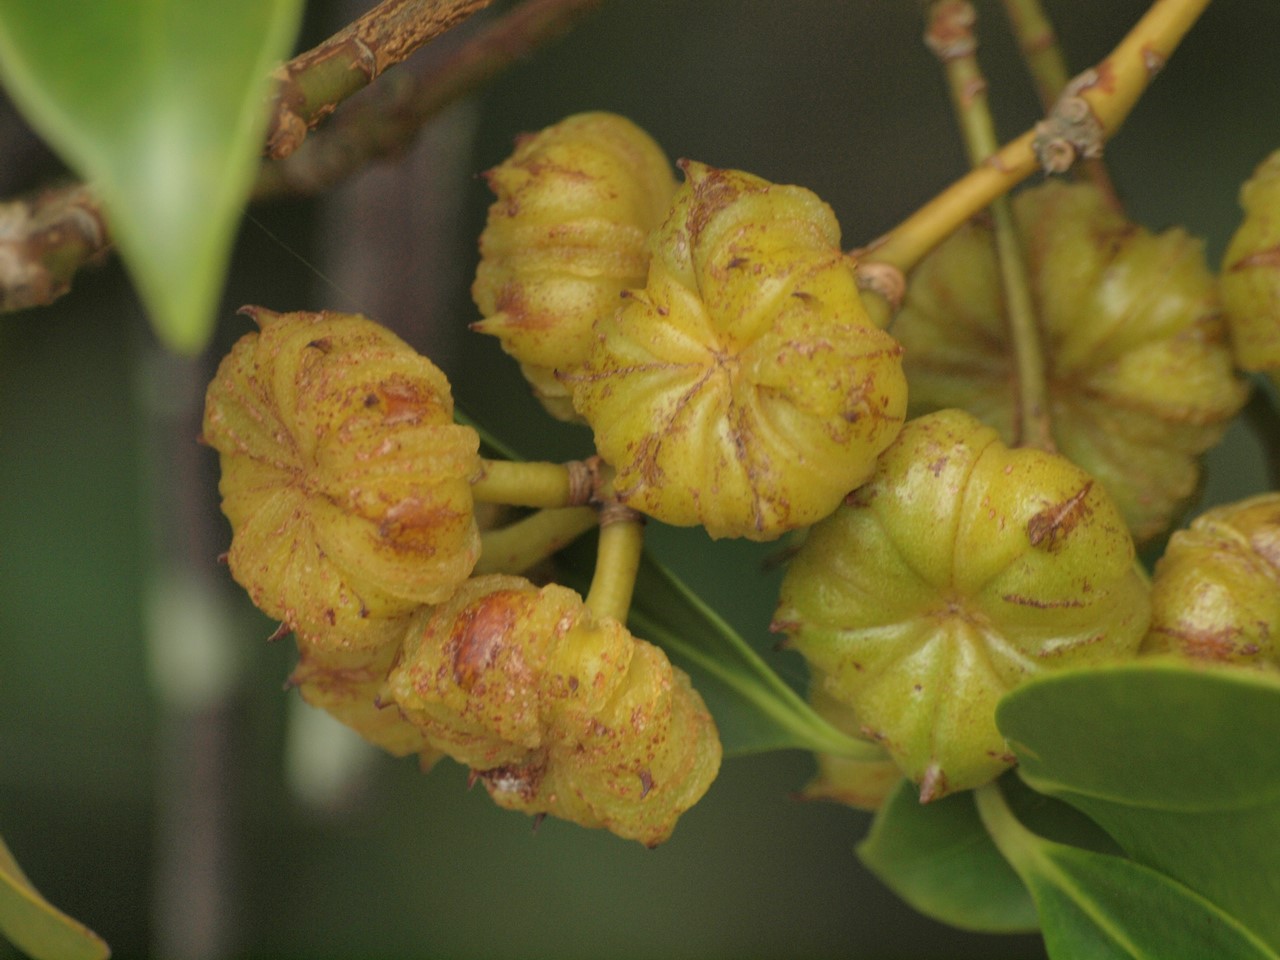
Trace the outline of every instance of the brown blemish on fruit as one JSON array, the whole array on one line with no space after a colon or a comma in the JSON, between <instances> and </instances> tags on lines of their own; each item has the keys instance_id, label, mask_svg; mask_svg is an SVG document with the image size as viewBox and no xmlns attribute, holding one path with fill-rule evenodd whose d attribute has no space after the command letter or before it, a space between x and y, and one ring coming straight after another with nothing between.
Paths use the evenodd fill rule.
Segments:
<instances>
[{"instance_id":1,"label":"brown blemish on fruit","mask_svg":"<svg viewBox=\"0 0 1280 960\"><path fill-rule=\"evenodd\" d=\"M681 159L676 164L684 173L693 196L686 222L686 229L692 246L711 219L743 193L743 187L732 183L727 171Z\"/></svg>"},{"instance_id":2,"label":"brown blemish on fruit","mask_svg":"<svg viewBox=\"0 0 1280 960\"><path fill-rule=\"evenodd\" d=\"M1003 601L1023 606L1028 606L1040 609L1072 608L1086 606L1083 601L1072 599L1066 599L1054 601L1043 600L1016 594L1008 594L1001 597Z\"/></svg>"},{"instance_id":3,"label":"brown blemish on fruit","mask_svg":"<svg viewBox=\"0 0 1280 960\"><path fill-rule=\"evenodd\" d=\"M545 771L545 760L535 760L526 764L510 764L478 772L478 776L483 780L490 793L515 793L527 802L536 795Z\"/></svg>"},{"instance_id":4,"label":"brown blemish on fruit","mask_svg":"<svg viewBox=\"0 0 1280 960\"><path fill-rule=\"evenodd\" d=\"M381 399L384 406L384 424L389 426L393 425L418 423L434 404L425 392L404 381L384 383L381 388Z\"/></svg>"},{"instance_id":5,"label":"brown blemish on fruit","mask_svg":"<svg viewBox=\"0 0 1280 960\"><path fill-rule=\"evenodd\" d=\"M448 644L452 649L453 680L464 690L469 691L482 672L493 665L515 626L518 595L515 591L499 591L488 595L457 617Z\"/></svg>"},{"instance_id":6,"label":"brown blemish on fruit","mask_svg":"<svg viewBox=\"0 0 1280 960\"><path fill-rule=\"evenodd\" d=\"M921 780L919 799L922 805L945 796L948 791L948 781L946 775L935 761L928 766Z\"/></svg>"},{"instance_id":7,"label":"brown blemish on fruit","mask_svg":"<svg viewBox=\"0 0 1280 960\"><path fill-rule=\"evenodd\" d=\"M641 798L646 797L655 784L650 771L646 769L641 769L638 774L641 784Z\"/></svg>"},{"instance_id":8,"label":"brown blemish on fruit","mask_svg":"<svg viewBox=\"0 0 1280 960\"><path fill-rule=\"evenodd\" d=\"M1093 512L1085 501L1095 482L1089 479L1077 493L1060 503L1049 506L1035 514L1027 523L1027 534L1030 544L1037 548L1042 547L1051 553L1056 552L1079 523Z\"/></svg>"},{"instance_id":9,"label":"brown blemish on fruit","mask_svg":"<svg viewBox=\"0 0 1280 960\"><path fill-rule=\"evenodd\" d=\"M1265 268L1280 268L1280 244L1272 247L1263 249L1241 258L1230 265L1227 269L1231 272L1258 267Z\"/></svg>"},{"instance_id":10,"label":"brown blemish on fruit","mask_svg":"<svg viewBox=\"0 0 1280 960\"><path fill-rule=\"evenodd\" d=\"M1217 630L1161 628L1157 628L1152 632L1164 634L1174 639L1177 647L1185 655L1195 659L1216 662L1228 662L1242 655L1247 655L1247 651L1238 646L1234 641L1244 632L1239 626L1231 625Z\"/></svg>"}]
</instances>

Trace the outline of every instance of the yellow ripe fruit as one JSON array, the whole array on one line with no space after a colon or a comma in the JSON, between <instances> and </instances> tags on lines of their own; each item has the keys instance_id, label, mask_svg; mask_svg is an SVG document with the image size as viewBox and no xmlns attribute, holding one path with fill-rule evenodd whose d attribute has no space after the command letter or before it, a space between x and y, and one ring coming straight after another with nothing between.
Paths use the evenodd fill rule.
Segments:
<instances>
[{"instance_id":1,"label":"yellow ripe fruit","mask_svg":"<svg viewBox=\"0 0 1280 960\"><path fill-rule=\"evenodd\" d=\"M1195 519L1188 529L1174 533L1156 567L1152 585L1152 620L1142 653L1174 653L1193 660L1228 662L1280 669L1280 493L1271 492L1210 510Z\"/></svg>"},{"instance_id":2,"label":"yellow ripe fruit","mask_svg":"<svg viewBox=\"0 0 1280 960\"><path fill-rule=\"evenodd\" d=\"M876 457L900 431L907 396L898 343L872 324L860 300L851 262L841 253L839 227L829 207L806 189L775 185L750 174L685 163L686 180L664 225L652 237L653 257L645 290L630 292L623 309L598 321L590 358L572 378L574 406L592 426L598 451L616 470L615 490L625 504L673 525L703 525L711 536L768 540L822 518L872 472Z\"/></svg>"},{"instance_id":3,"label":"yellow ripe fruit","mask_svg":"<svg viewBox=\"0 0 1280 960\"><path fill-rule=\"evenodd\" d=\"M676 187L670 161L648 134L623 117L599 111L574 115L538 133L519 139L514 155L486 175L496 197L480 240L481 259L472 289L472 297L484 318L472 328L499 338L504 350L518 360L535 394L552 414L562 419L575 419L567 388L556 378L556 371L573 372L587 358L593 321L616 310L622 290L643 284L649 257L646 236L661 223Z\"/></svg>"},{"instance_id":4,"label":"yellow ripe fruit","mask_svg":"<svg viewBox=\"0 0 1280 960\"><path fill-rule=\"evenodd\" d=\"M678 817L703 795L718 771L721 749L714 722L685 674L672 666L659 648L634 637L613 618L593 616L575 592L555 584L539 589L519 576L489 575L470 579L447 603L414 619L398 662L389 675L385 693L423 733L430 746L471 767L499 806L532 814L546 813L653 846L669 837Z\"/></svg>"},{"instance_id":5,"label":"yellow ripe fruit","mask_svg":"<svg viewBox=\"0 0 1280 960\"><path fill-rule=\"evenodd\" d=\"M1041 671L1132 657L1147 628L1149 612L1148 586L1134 563L1134 546L1117 509L1100 485L1066 459L1034 449L1008 449L993 430L962 411L945 410L909 422L881 459L876 474L831 517L813 528L785 576L775 623L821 675L824 693L852 708L858 729L884 747L908 777L920 784L924 803L996 778L1015 761L993 721L999 698Z\"/></svg>"},{"instance_id":6,"label":"yellow ripe fruit","mask_svg":"<svg viewBox=\"0 0 1280 960\"><path fill-rule=\"evenodd\" d=\"M1229 243L1224 256L1220 281L1222 298L1231 334L1235 361L1241 369L1252 371L1272 371L1273 377L1280 373L1280 151L1276 151L1265 160L1240 190L1240 201L1246 216Z\"/></svg>"},{"instance_id":7,"label":"yellow ripe fruit","mask_svg":"<svg viewBox=\"0 0 1280 960\"><path fill-rule=\"evenodd\" d=\"M1213 279L1204 262L1201 244L1177 228L1155 235L1114 213L1093 186L1052 181L1018 195L1015 207L1043 341L1053 434L1060 452L1096 477L1118 503L1136 540L1143 542L1167 529L1198 489L1201 454L1216 442L1247 396L1247 385L1234 374ZM964 408L998 430L1007 443L1014 442L1017 422L1013 359L990 228L970 224L944 243L913 272L904 304L891 329L905 347L912 415L953 407Z\"/></svg>"},{"instance_id":8,"label":"yellow ripe fruit","mask_svg":"<svg viewBox=\"0 0 1280 960\"><path fill-rule=\"evenodd\" d=\"M220 453L222 507L234 533L228 557L231 572L258 607L322 650L372 650L400 638L406 616L419 605L441 601L469 574L479 554L479 537L473 517L470 479L479 469L476 431L453 423L453 401L445 375L388 330L363 317L332 313L275 313L254 307L250 312L262 330L242 337L222 363L207 393L202 437Z\"/></svg>"},{"instance_id":9,"label":"yellow ripe fruit","mask_svg":"<svg viewBox=\"0 0 1280 960\"><path fill-rule=\"evenodd\" d=\"M382 705L377 700L400 645L393 643L371 650L339 651L320 649L305 642L299 644L300 660L290 677L289 685L297 688L304 700L313 707L324 710L373 744L398 757L429 751L423 734L403 717L394 705Z\"/></svg>"}]
</instances>

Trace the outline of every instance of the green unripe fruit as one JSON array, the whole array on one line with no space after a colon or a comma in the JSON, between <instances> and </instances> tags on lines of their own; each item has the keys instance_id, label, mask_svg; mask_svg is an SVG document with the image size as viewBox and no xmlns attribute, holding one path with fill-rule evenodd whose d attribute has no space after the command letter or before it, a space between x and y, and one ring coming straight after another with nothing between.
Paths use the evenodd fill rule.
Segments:
<instances>
[{"instance_id":1,"label":"green unripe fruit","mask_svg":"<svg viewBox=\"0 0 1280 960\"><path fill-rule=\"evenodd\" d=\"M1205 512L1191 523L1190 528L1174 533L1156 567L1152 585L1152 623L1142 653L1175 653L1193 660L1226 662L1280 668L1280 493L1267 493Z\"/></svg>"},{"instance_id":2,"label":"green unripe fruit","mask_svg":"<svg viewBox=\"0 0 1280 960\"><path fill-rule=\"evenodd\" d=\"M1117 508L1098 483L1064 458L1033 449L1008 449L993 430L962 411L946 410L910 422L881 458L876 474L831 517L814 527L787 571L774 624L820 673L824 692L852 709L861 732L883 745L908 777L920 784L922 802L981 785L1015 762L994 723L995 706L1002 696L1041 671L1133 656L1148 624L1148 587L1135 565L1132 541Z\"/></svg>"},{"instance_id":3,"label":"green unripe fruit","mask_svg":"<svg viewBox=\"0 0 1280 960\"><path fill-rule=\"evenodd\" d=\"M575 592L554 584L539 589L520 577L490 574L467 581L448 602L413 619L399 660L390 673L384 693L423 734L429 746L471 767L499 806L532 814L546 813L653 846L668 838L679 816L703 795L718 771L721 749L714 722L685 674L673 667L659 648L633 637L616 619L594 616Z\"/></svg>"},{"instance_id":4,"label":"green unripe fruit","mask_svg":"<svg viewBox=\"0 0 1280 960\"><path fill-rule=\"evenodd\" d=\"M1119 505L1137 541L1145 541L1167 529L1199 488L1199 455L1216 443L1246 397L1247 385L1234 374L1214 282L1204 262L1201 244L1177 228L1156 235L1121 218L1092 186L1051 181L1017 195L1014 204L1044 347L1051 424L1058 450L1098 479ZM964 408L998 430L1007 443L1014 442L1017 417L1013 360L991 231L984 225L969 225L947 240L912 273L905 302L891 329L905 347L913 415L951 407Z\"/></svg>"},{"instance_id":5,"label":"green unripe fruit","mask_svg":"<svg viewBox=\"0 0 1280 960\"><path fill-rule=\"evenodd\" d=\"M505 351L517 359L534 392L550 412L562 419L575 419L567 388L557 379L556 372L573 373L587 357L593 322L617 309L621 291L644 283L649 257L647 235L662 222L676 186L670 161L648 134L624 118L604 112L579 113L520 141L513 155L485 176L496 197L480 240L481 259L471 294L484 319L472 328L499 338Z\"/></svg>"},{"instance_id":6,"label":"green unripe fruit","mask_svg":"<svg viewBox=\"0 0 1280 960\"><path fill-rule=\"evenodd\" d=\"M830 209L807 189L772 184L750 174L685 163L686 179L664 224L651 238L653 256L644 290L630 292L621 310L598 321L590 358L572 378L574 406L592 426L598 451L616 469L615 492L625 504L674 525L703 525L711 536L769 539L822 518L871 473L876 457L900 430L907 395L898 343L872 324L860 300L851 262L841 253L839 227Z\"/></svg>"},{"instance_id":7,"label":"green unripe fruit","mask_svg":"<svg viewBox=\"0 0 1280 960\"><path fill-rule=\"evenodd\" d=\"M453 423L452 396L444 373L389 331L364 317L332 313L275 313L255 307L249 311L262 330L242 337L223 361L207 392L202 439L220 453L222 508L234 532L228 558L231 572L259 608L322 650L375 650L400 639L406 617L420 605L443 601L469 574L480 552L469 479L480 470L476 431Z\"/></svg>"},{"instance_id":8,"label":"green unripe fruit","mask_svg":"<svg viewBox=\"0 0 1280 960\"><path fill-rule=\"evenodd\" d=\"M1280 372L1280 150L1266 158L1240 190L1240 201L1245 213L1244 220L1233 236L1224 255L1220 285L1237 365L1243 370Z\"/></svg>"}]
</instances>

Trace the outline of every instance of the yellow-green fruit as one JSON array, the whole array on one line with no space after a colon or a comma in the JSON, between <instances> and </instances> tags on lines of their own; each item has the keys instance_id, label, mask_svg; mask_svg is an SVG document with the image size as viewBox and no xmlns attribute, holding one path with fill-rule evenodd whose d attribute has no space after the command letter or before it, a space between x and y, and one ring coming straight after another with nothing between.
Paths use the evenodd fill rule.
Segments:
<instances>
[{"instance_id":1,"label":"yellow-green fruit","mask_svg":"<svg viewBox=\"0 0 1280 960\"><path fill-rule=\"evenodd\" d=\"M406 617L419 605L443 601L470 572L479 553L479 537L473 517L470 479L479 469L476 431L453 423L453 401L445 375L388 330L363 317L332 313L275 313L255 307L249 311L262 329L243 337L222 362L207 392L202 437L220 453L222 506L234 533L228 559L232 574L259 607L321 650L372 650L400 638Z\"/></svg>"},{"instance_id":2,"label":"yellow-green fruit","mask_svg":"<svg viewBox=\"0 0 1280 960\"><path fill-rule=\"evenodd\" d=\"M686 180L665 223L652 237L653 256L645 290L630 292L622 309L598 322L590 358L572 379L574 405L592 427L598 451L616 470L615 490L625 504L674 525L703 525L712 537L745 537L764 541L822 518L873 471L875 458L900 431L907 396L898 343L871 323L860 300L851 262L841 253L839 227L829 207L806 189L775 185L746 173L685 163Z\"/></svg>"},{"instance_id":3,"label":"yellow-green fruit","mask_svg":"<svg viewBox=\"0 0 1280 960\"><path fill-rule=\"evenodd\" d=\"M828 800L866 811L876 811L903 778L895 761L886 754L883 759L863 759L819 753L816 757L818 773L803 789L802 794L806 799ZM810 700L815 712L841 730L854 735L860 734L856 712L850 706L835 699L823 689L821 678L816 676L811 688Z\"/></svg>"},{"instance_id":4,"label":"yellow-green fruit","mask_svg":"<svg viewBox=\"0 0 1280 960\"><path fill-rule=\"evenodd\" d=\"M906 775L921 785L922 802L981 785L1015 762L994 722L995 705L1003 695L1041 671L1133 656L1146 630L1149 613L1148 586L1135 565L1132 541L1117 508L1099 484L1064 458L1033 449L1009 449L993 430L962 411L946 410L910 422L882 457L875 475L830 518L814 527L787 571L774 624L821 674L824 692L853 709L858 729L886 749Z\"/></svg>"},{"instance_id":5,"label":"yellow-green fruit","mask_svg":"<svg viewBox=\"0 0 1280 960\"><path fill-rule=\"evenodd\" d=\"M1205 265L1201 243L1177 228L1155 235L1114 213L1093 186L1052 181L1018 195L1015 208L1043 344L1051 421L1058 450L1097 478L1117 502L1138 542L1167 530L1198 489L1199 455L1214 444L1246 398L1247 386L1234 372L1213 278ZM913 272L904 304L891 329L905 347L913 415L953 407L964 408L997 429L1008 444L1016 440L1015 368L990 228L970 224L945 242Z\"/></svg>"},{"instance_id":6,"label":"yellow-green fruit","mask_svg":"<svg viewBox=\"0 0 1280 960\"><path fill-rule=\"evenodd\" d=\"M381 648L365 651L336 651L320 649L304 642L299 644L300 659L289 681L307 703L326 712L361 735L364 739L396 756L420 754L429 749L422 733L402 716L393 704L380 704L378 698L399 647L398 643L390 643Z\"/></svg>"},{"instance_id":7,"label":"yellow-green fruit","mask_svg":"<svg viewBox=\"0 0 1280 960\"><path fill-rule=\"evenodd\" d=\"M672 666L659 648L635 638L613 618L593 616L575 592L555 584L539 589L522 578L498 574L472 578L447 602L414 618L399 659L389 676L383 699L392 699L432 746L473 769L498 805L532 814L546 813L653 846L669 837L679 816L703 795L718 771L721 749L714 722L685 674Z\"/></svg>"},{"instance_id":8,"label":"yellow-green fruit","mask_svg":"<svg viewBox=\"0 0 1280 960\"><path fill-rule=\"evenodd\" d=\"M1269 156L1241 188L1240 201L1245 213L1244 220L1230 241L1224 256L1220 281L1222 299L1229 326L1236 363L1243 370L1280 372L1280 150Z\"/></svg>"},{"instance_id":9,"label":"yellow-green fruit","mask_svg":"<svg viewBox=\"0 0 1280 960\"><path fill-rule=\"evenodd\" d=\"M1280 493L1272 492L1207 511L1192 522L1188 529L1175 532L1156 567L1152 587L1152 623L1142 653L1175 653L1194 660L1218 661L1280 668Z\"/></svg>"},{"instance_id":10,"label":"yellow-green fruit","mask_svg":"<svg viewBox=\"0 0 1280 960\"><path fill-rule=\"evenodd\" d=\"M471 294L484 319L472 328L499 337L504 350L517 359L526 378L548 411L563 419L575 418L567 389L555 373L576 371L587 355L593 321L618 309L621 291L644 283L649 254L645 239L662 222L676 186L670 162L651 137L624 117L602 112L576 114L536 134L521 138L513 155L486 175L496 197L480 240L481 259Z\"/></svg>"}]
</instances>

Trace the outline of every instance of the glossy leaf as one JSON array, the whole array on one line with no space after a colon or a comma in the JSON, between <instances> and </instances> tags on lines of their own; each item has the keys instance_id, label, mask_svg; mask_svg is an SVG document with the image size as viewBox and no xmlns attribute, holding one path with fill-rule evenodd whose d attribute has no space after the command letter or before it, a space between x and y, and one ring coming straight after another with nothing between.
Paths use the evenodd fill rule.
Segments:
<instances>
[{"instance_id":1,"label":"glossy leaf","mask_svg":"<svg viewBox=\"0 0 1280 960\"><path fill-rule=\"evenodd\" d=\"M181 0L0 0L0 72L7 90L34 128L99 192L116 243L164 342L187 353L200 349L210 333L235 230L259 160L270 70L287 53L298 25L302 0L221 0L215 4Z\"/></svg>"},{"instance_id":2,"label":"glossy leaf","mask_svg":"<svg viewBox=\"0 0 1280 960\"><path fill-rule=\"evenodd\" d=\"M1023 882L1002 856L984 826L974 804L975 792L969 791L921 805L916 786L905 780L879 811L869 833L857 850L860 859L880 880L918 911L957 928L1000 933L1036 930L1038 925L1036 908ZM1098 828L1070 806L1029 790L1011 773L1000 780L1018 816L1053 838L1097 850L1114 851L1114 846Z\"/></svg>"},{"instance_id":3,"label":"glossy leaf","mask_svg":"<svg viewBox=\"0 0 1280 960\"><path fill-rule=\"evenodd\" d=\"M914 909L934 919L962 929L1000 933L1036 930L1038 925L1035 907L1021 880L992 843L977 814L971 792L954 794L928 804L919 803L917 786L905 779L877 814L867 838L856 849L866 867Z\"/></svg>"},{"instance_id":4,"label":"glossy leaf","mask_svg":"<svg viewBox=\"0 0 1280 960\"><path fill-rule=\"evenodd\" d=\"M1276 955L1253 932L1203 897L1160 872L1121 857L1101 854L1049 841L1030 832L1016 820L993 783L976 794L977 809L996 843L1025 883L1037 907L1046 946L1053 960L1192 960L1276 960Z\"/></svg>"},{"instance_id":5,"label":"glossy leaf","mask_svg":"<svg viewBox=\"0 0 1280 960\"><path fill-rule=\"evenodd\" d=\"M104 960L111 955L106 943L88 928L64 914L44 899L23 872L4 843L0 840L0 932L23 951L36 960Z\"/></svg>"},{"instance_id":6,"label":"glossy leaf","mask_svg":"<svg viewBox=\"0 0 1280 960\"><path fill-rule=\"evenodd\" d=\"M1020 757L1022 776L1032 787L1074 805L1103 827L1132 858L1194 889L1256 933L1274 949L1280 949L1280 755L1280 676L1243 670L1193 668L1174 663L1150 661L1103 669L1067 671L1035 680L1006 697L998 710L998 724Z\"/></svg>"}]
</instances>

